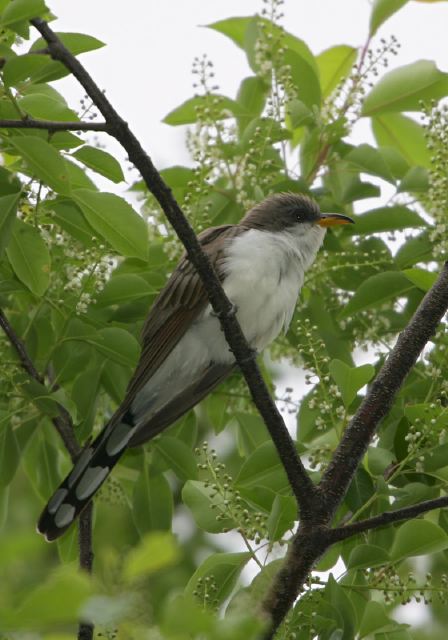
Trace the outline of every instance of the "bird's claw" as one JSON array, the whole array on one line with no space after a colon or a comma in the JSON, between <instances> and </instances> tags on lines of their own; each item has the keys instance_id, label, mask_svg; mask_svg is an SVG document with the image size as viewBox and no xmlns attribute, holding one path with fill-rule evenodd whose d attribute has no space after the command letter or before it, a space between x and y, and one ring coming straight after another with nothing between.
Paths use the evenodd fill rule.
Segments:
<instances>
[{"instance_id":1,"label":"bird's claw","mask_svg":"<svg viewBox=\"0 0 448 640\"><path fill-rule=\"evenodd\" d=\"M215 312L213 309L210 314L214 317L216 317L221 320L221 319L226 318L233 317L237 314L238 308L236 304L231 303L231 307L228 311L222 312Z\"/></svg>"}]
</instances>

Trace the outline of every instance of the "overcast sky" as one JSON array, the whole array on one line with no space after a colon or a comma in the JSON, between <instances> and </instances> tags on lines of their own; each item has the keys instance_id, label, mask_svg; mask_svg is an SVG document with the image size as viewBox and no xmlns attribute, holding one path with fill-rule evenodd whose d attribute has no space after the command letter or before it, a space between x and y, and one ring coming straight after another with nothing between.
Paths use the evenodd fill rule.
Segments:
<instances>
[{"instance_id":1,"label":"overcast sky","mask_svg":"<svg viewBox=\"0 0 448 640\"><path fill-rule=\"evenodd\" d=\"M224 36L202 26L232 16L252 15L263 7L262 0L128 0L119 3L115 0L47 0L47 4L58 18L52 27L61 31L77 31L95 36L107 43L105 48L82 56L84 64L140 139L159 168L187 161L182 129L161 124L163 116L193 94L191 64L194 56L206 53L215 63L217 80L223 93L233 97L242 78L251 73L243 52ZM285 0L283 26L307 42L315 54L332 45L344 43L359 47L366 38L371 1L365 0ZM385 24L379 36L395 35L403 45L400 54L393 64L404 64L420 58L434 59L442 70L448 71L448 52L446 44L448 21L448 2L423 3L412 1ZM82 93L68 88L68 80L58 83L64 87L63 94L72 98L74 107Z\"/></svg>"}]
</instances>

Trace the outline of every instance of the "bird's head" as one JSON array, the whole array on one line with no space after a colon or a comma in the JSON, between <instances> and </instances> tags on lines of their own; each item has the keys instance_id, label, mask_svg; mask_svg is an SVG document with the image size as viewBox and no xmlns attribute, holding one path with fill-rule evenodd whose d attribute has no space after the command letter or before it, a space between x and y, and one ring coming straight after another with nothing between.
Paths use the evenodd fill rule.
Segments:
<instances>
[{"instance_id":1,"label":"bird's head","mask_svg":"<svg viewBox=\"0 0 448 640\"><path fill-rule=\"evenodd\" d=\"M323 236L327 227L353 223L351 218L342 214L322 213L316 201L306 195L293 193L277 193L269 196L264 200L253 207L240 222L245 226L273 232L289 231L300 236L315 235Z\"/></svg>"}]
</instances>

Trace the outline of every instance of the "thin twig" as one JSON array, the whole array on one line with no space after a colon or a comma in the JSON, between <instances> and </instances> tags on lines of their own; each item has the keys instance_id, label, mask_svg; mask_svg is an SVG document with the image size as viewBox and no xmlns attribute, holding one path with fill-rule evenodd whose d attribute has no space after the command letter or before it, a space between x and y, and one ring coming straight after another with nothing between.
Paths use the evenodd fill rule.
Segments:
<instances>
[{"instance_id":1,"label":"thin twig","mask_svg":"<svg viewBox=\"0 0 448 640\"><path fill-rule=\"evenodd\" d=\"M31 21L47 43L50 54L53 59L62 62L78 80L107 123L109 133L116 138L127 152L129 159L139 171L148 188L157 200L187 251L189 258L200 276L212 307L219 317L225 337L246 380L253 400L269 431L285 470L293 492L299 505L302 517L308 517L315 493L315 487L298 456L294 443L262 377L251 350L233 312L232 304L228 299L208 258L202 249L193 230L168 186L164 182L152 162L127 124L121 117L78 60L62 43L46 22L36 18Z\"/></svg>"},{"instance_id":2,"label":"thin twig","mask_svg":"<svg viewBox=\"0 0 448 640\"><path fill-rule=\"evenodd\" d=\"M21 128L30 129L41 129L53 132L64 131L85 131L108 132L108 125L105 123L83 122L68 122L45 120L37 120L29 118L19 120L11 119L0 119L0 128L13 128L17 129Z\"/></svg>"},{"instance_id":3,"label":"thin twig","mask_svg":"<svg viewBox=\"0 0 448 640\"><path fill-rule=\"evenodd\" d=\"M24 343L14 330L12 326L0 308L0 325L5 333L18 356L22 367L29 375L32 378L43 385L45 380L38 372L29 356ZM64 443L64 444L72 459L76 459L80 452L80 448L73 431L73 425L69 414L65 408L59 404L58 406L60 415L52 418L52 421Z\"/></svg>"},{"instance_id":4,"label":"thin twig","mask_svg":"<svg viewBox=\"0 0 448 640\"><path fill-rule=\"evenodd\" d=\"M93 557L92 544L92 508L90 504L80 515L78 527L79 543L80 552L79 563L80 568L90 574L92 570ZM44 384L44 379L37 370L27 351L25 344L17 334L13 328L2 310L0 308L0 325L18 356L20 363L29 376L41 384ZM81 452L81 448L76 438L71 417L67 410L62 405L58 404L60 415L53 417L52 421L73 461L75 461ZM78 631L78 640L93 640L93 625L81 621Z\"/></svg>"},{"instance_id":5,"label":"thin twig","mask_svg":"<svg viewBox=\"0 0 448 640\"><path fill-rule=\"evenodd\" d=\"M432 510L448 506L448 496L444 496L439 498L426 501L413 505L392 511L386 512L380 515L344 526L335 528L329 531L329 536L332 543L340 541L366 531L378 528L392 523L410 519Z\"/></svg>"}]
</instances>

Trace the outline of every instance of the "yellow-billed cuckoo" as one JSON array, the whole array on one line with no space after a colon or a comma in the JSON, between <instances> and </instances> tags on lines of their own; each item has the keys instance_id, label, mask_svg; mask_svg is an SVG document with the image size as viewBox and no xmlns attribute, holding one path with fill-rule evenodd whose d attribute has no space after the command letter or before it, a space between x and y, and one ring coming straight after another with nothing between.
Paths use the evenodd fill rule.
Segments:
<instances>
[{"instance_id":1,"label":"yellow-billed cuckoo","mask_svg":"<svg viewBox=\"0 0 448 640\"><path fill-rule=\"evenodd\" d=\"M127 448L139 445L154 437L193 407L227 377L235 367L234 357L227 344L218 319L212 310L200 278L188 258L184 256L153 304L143 328L141 356L122 403L95 440L85 448L72 470L51 498L39 519L38 530L50 541L61 536L92 498ZM325 235L326 227L354 222L349 217L339 214L322 214L316 202L306 196L292 193L273 194L251 209L238 224L210 228L199 235L200 242L219 276L226 294L235 307L238 321L251 348L259 352L275 339L281 331L288 328L306 271L312 263Z\"/></svg>"}]
</instances>

